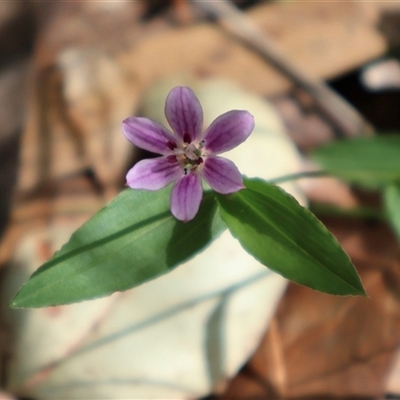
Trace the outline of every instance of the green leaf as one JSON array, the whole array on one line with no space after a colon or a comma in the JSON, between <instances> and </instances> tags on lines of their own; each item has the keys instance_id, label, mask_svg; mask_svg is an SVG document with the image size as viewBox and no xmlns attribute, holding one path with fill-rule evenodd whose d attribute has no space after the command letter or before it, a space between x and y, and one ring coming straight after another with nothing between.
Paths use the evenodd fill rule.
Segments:
<instances>
[{"instance_id":1,"label":"green leaf","mask_svg":"<svg viewBox=\"0 0 400 400\"><path fill-rule=\"evenodd\" d=\"M319 148L310 156L316 161L328 172L341 178L367 187L374 188L395 182L400 182L400 135L381 135L370 137L360 137L333 142L325 146Z\"/></svg>"},{"instance_id":2,"label":"green leaf","mask_svg":"<svg viewBox=\"0 0 400 400\"><path fill-rule=\"evenodd\" d=\"M214 194L210 192L205 193L200 209L195 219L187 223L176 220L171 214L169 208L170 187L163 190L155 192L128 189L124 191L73 234L68 243L47 262L34 273L30 279L22 287L10 304L13 307L39 307L64 304L106 296L116 291L123 291L166 273L204 248L226 228L219 216Z\"/></svg>"},{"instance_id":3,"label":"green leaf","mask_svg":"<svg viewBox=\"0 0 400 400\"><path fill-rule=\"evenodd\" d=\"M400 240L400 185L394 185L394 184L386 187L383 192L384 205L386 210L389 221L393 228L395 232L398 239Z\"/></svg>"},{"instance_id":4,"label":"green leaf","mask_svg":"<svg viewBox=\"0 0 400 400\"><path fill-rule=\"evenodd\" d=\"M245 249L264 265L293 281L323 292L341 295L365 295L361 281L350 259L333 236L315 216L306 209L300 206L294 198L278 187L256 179L245 179L246 189L228 196L218 195L217 199L220 206L221 215L234 237L238 239Z\"/></svg>"}]
</instances>

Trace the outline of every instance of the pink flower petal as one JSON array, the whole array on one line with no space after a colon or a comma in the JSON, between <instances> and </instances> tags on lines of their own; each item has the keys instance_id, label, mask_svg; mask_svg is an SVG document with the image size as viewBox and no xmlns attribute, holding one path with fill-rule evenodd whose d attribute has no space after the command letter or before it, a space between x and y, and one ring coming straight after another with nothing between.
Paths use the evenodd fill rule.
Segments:
<instances>
[{"instance_id":1,"label":"pink flower petal","mask_svg":"<svg viewBox=\"0 0 400 400\"><path fill-rule=\"evenodd\" d=\"M205 149L215 154L218 154L232 149L246 140L249 136L254 128L254 118L250 113L246 111L232 110L221 115L215 119L207 130L204 135L205 145Z\"/></svg>"},{"instance_id":2,"label":"pink flower petal","mask_svg":"<svg viewBox=\"0 0 400 400\"><path fill-rule=\"evenodd\" d=\"M171 211L175 218L185 222L193 219L197 213L201 202L203 189L202 191L201 177L196 173L190 173L183 177L176 182L171 193Z\"/></svg>"},{"instance_id":3,"label":"pink flower petal","mask_svg":"<svg viewBox=\"0 0 400 400\"><path fill-rule=\"evenodd\" d=\"M166 186L184 174L177 161L172 163L167 157L160 157L156 158L143 160L134 165L134 167L129 170L126 177L126 184L133 189L137 189L158 190Z\"/></svg>"},{"instance_id":4,"label":"pink flower petal","mask_svg":"<svg viewBox=\"0 0 400 400\"><path fill-rule=\"evenodd\" d=\"M129 117L123 121L122 128L124 135L129 141L138 147L151 152L165 155L171 153L171 143L175 143L175 140L171 132L170 132L160 124L157 122L147 118L137 117Z\"/></svg>"},{"instance_id":5,"label":"pink flower petal","mask_svg":"<svg viewBox=\"0 0 400 400\"><path fill-rule=\"evenodd\" d=\"M202 133L203 119L203 111L200 103L193 91L187 87L175 87L170 92L166 100L165 113L167 119L171 127L180 139L189 143L197 139L199 139Z\"/></svg>"},{"instance_id":6,"label":"pink flower petal","mask_svg":"<svg viewBox=\"0 0 400 400\"><path fill-rule=\"evenodd\" d=\"M227 194L236 192L239 190L244 188L242 176L234 163L227 159L215 156L208 156L204 163L202 171L202 175L212 189L221 194Z\"/></svg>"}]
</instances>

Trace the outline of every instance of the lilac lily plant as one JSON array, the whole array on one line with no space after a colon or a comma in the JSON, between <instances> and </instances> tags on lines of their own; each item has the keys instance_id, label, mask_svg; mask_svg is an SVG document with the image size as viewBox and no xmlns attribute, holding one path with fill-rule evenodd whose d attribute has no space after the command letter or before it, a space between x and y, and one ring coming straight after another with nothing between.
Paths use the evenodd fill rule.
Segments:
<instances>
[{"instance_id":1,"label":"lilac lily plant","mask_svg":"<svg viewBox=\"0 0 400 400\"><path fill-rule=\"evenodd\" d=\"M242 176L235 164L231 161L217 155L232 149L245 141L251 133L254 127L254 118L249 112L240 110L232 110L221 115L214 120L207 130L203 134L203 112L200 102L192 90L187 87L174 87L166 98L165 115L173 133L157 122L150 119L139 117L129 117L123 121L122 127L125 137L132 143L138 147L161 155L161 157L139 161L128 172L126 178L128 186L134 189L159 190L175 181L171 194L171 212L178 219L186 222L194 218L198 211L202 198L203 189L201 179L203 178L214 191L223 194L230 194L244 188Z\"/></svg>"}]
</instances>

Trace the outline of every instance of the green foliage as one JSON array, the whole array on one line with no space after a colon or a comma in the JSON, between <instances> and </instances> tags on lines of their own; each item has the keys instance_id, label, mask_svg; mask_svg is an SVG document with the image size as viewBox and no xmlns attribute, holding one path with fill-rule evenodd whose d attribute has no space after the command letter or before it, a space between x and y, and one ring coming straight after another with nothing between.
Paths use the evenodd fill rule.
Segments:
<instances>
[{"instance_id":1,"label":"green foliage","mask_svg":"<svg viewBox=\"0 0 400 400\"><path fill-rule=\"evenodd\" d=\"M398 183L397 185L393 184L386 187L383 193L384 204L388 218L398 239L400 240L400 186Z\"/></svg>"},{"instance_id":2,"label":"green foliage","mask_svg":"<svg viewBox=\"0 0 400 400\"><path fill-rule=\"evenodd\" d=\"M360 137L338 141L329 144L318 149L312 154L312 158L318 162L325 171L337 176L352 183L371 189L377 189L382 192L383 196L386 215L398 238L400 239L400 135L392 134L386 134L369 137Z\"/></svg>"},{"instance_id":3,"label":"green foliage","mask_svg":"<svg viewBox=\"0 0 400 400\"><path fill-rule=\"evenodd\" d=\"M349 258L334 238L310 211L300 206L294 198L278 187L256 179L245 179L246 189L231 195L219 195L209 191L205 192L199 212L193 221L184 223L173 218L169 209L170 188L155 192L136 190L125 190L72 235L69 242L50 260L40 267L22 287L11 303L11 307L40 307L72 303L104 296L134 287L168 272L203 249L223 231L227 226L243 247L259 261L287 278L320 291L342 295L366 295L361 282Z\"/></svg>"},{"instance_id":4,"label":"green foliage","mask_svg":"<svg viewBox=\"0 0 400 400\"><path fill-rule=\"evenodd\" d=\"M247 179L245 183L247 188L229 196L216 195L221 209L221 215L231 232L246 250L262 263L287 278L296 282L324 292L342 295L365 295L361 281L350 259L333 236L313 214L299 205L295 199L280 188L257 179Z\"/></svg>"},{"instance_id":5,"label":"green foliage","mask_svg":"<svg viewBox=\"0 0 400 400\"><path fill-rule=\"evenodd\" d=\"M115 292L129 289L168 272L198 252L206 246L226 228L219 216L214 196L211 192L206 193L198 214L195 219L187 223L177 221L171 214L169 208L170 187L157 192L125 190L72 235L69 242L47 262L34 273L28 282L24 284L11 303L11 307L39 307L71 303L105 296Z\"/></svg>"},{"instance_id":6,"label":"green foliage","mask_svg":"<svg viewBox=\"0 0 400 400\"><path fill-rule=\"evenodd\" d=\"M318 148L311 156L314 160L318 162L324 170L345 180L371 188L379 188L395 182L400 182L400 135L381 135L380 136L364 137L360 137L332 142L325 146Z\"/></svg>"}]
</instances>

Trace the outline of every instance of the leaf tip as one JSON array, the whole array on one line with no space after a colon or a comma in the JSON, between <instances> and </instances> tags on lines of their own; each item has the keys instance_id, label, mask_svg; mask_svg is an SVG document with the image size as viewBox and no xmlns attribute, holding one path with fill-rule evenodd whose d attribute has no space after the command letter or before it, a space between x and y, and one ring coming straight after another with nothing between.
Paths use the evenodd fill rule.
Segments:
<instances>
[{"instance_id":1,"label":"leaf tip","mask_svg":"<svg viewBox=\"0 0 400 400\"><path fill-rule=\"evenodd\" d=\"M364 297L368 299L372 299L371 298L366 291L361 282L360 283L360 288L357 288L355 292L348 294L351 296L360 296Z\"/></svg>"},{"instance_id":2,"label":"leaf tip","mask_svg":"<svg viewBox=\"0 0 400 400\"><path fill-rule=\"evenodd\" d=\"M20 308L20 307L17 302L14 301L14 299L12 300L8 303L8 308L17 309L15 308Z\"/></svg>"}]
</instances>

